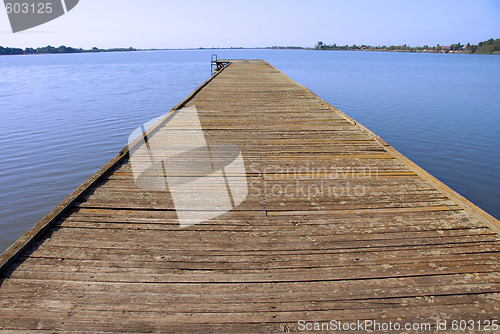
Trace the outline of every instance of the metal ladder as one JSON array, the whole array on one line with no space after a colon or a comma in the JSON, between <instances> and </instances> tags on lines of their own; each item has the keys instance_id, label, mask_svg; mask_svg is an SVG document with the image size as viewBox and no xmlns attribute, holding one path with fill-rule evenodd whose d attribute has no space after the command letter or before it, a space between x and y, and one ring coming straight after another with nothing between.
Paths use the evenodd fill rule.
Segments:
<instances>
[{"instance_id":1,"label":"metal ladder","mask_svg":"<svg viewBox=\"0 0 500 334\"><path fill-rule=\"evenodd\" d=\"M215 69L217 69L217 54L212 54L211 57L211 75L215 75L214 74Z\"/></svg>"}]
</instances>

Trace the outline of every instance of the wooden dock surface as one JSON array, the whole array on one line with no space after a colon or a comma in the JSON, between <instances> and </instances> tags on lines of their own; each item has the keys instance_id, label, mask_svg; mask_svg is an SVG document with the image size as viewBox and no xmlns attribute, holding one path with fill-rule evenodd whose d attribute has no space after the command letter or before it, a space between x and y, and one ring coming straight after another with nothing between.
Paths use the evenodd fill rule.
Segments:
<instances>
[{"instance_id":1,"label":"wooden dock surface","mask_svg":"<svg viewBox=\"0 0 500 334\"><path fill-rule=\"evenodd\" d=\"M180 227L172 200L167 192L141 190L135 185L128 150L123 151L3 254L1 261L0 302L0 333L25 333L31 330L37 333L72 332L78 333L215 332L240 333L293 332L301 330L301 321L314 322L373 320L382 323L429 323L435 326L436 321L473 320L485 325L492 320L500 321L499 222L451 190L401 155L375 135L263 60L242 60L233 62L203 85L176 108L196 107L207 143L230 143L240 147L245 163L249 195L237 208L208 221L184 228ZM151 132L150 136L161 142L168 115Z\"/></svg>"}]
</instances>

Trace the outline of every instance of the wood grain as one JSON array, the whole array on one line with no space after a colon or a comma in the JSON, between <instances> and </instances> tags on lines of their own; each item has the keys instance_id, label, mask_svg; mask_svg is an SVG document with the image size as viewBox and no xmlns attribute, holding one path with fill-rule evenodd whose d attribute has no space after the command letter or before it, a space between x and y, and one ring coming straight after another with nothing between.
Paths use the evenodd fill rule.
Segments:
<instances>
[{"instance_id":1,"label":"wood grain","mask_svg":"<svg viewBox=\"0 0 500 334\"><path fill-rule=\"evenodd\" d=\"M2 256L0 290L0 333L97 333L193 333L261 333L298 331L297 321L364 320L435 323L439 320L500 320L500 255L499 222L444 185L396 151L376 135L264 61L258 60L233 61L174 108L196 107L207 144L228 143L239 146L245 161L245 171L226 175L234 180L244 175L249 189L247 198L235 209L203 223L181 228L171 194L167 191L151 191L137 186L127 148L87 182ZM171 142L165 126L168 116L155 125L148 138L158 144ZM151 179L165 176L152 170L142 176ZM181 126L188 129L193 125L187 122ZM203 162L195 157L191 164Z\"/></svg>"}]
</instances>

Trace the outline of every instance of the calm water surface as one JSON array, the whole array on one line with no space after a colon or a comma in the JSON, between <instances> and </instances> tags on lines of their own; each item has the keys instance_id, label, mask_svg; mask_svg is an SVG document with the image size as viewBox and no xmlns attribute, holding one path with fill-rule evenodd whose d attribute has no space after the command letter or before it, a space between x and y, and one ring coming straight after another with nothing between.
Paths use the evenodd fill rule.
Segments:
<instances>
[{"instance_id":1,"label":"calm water surface","mask_svg":"<svg viewBox=\"0 0 500 334\"><path fill-rule=\"evenodd\" d=\"M126 145L128 136L136 127L153 118L167 112L210 76L210 51L163 51L151 52L18 56L0 57L0 117L2 124L0 135L0 252L4 250L85 180ZM379 135L401 152L457 191L496 217L500 219L500 136L500 56L353 52L328 52L289 50L218 50L219 58L260 58L266 60Z\"/></svg>"}]
</instances>

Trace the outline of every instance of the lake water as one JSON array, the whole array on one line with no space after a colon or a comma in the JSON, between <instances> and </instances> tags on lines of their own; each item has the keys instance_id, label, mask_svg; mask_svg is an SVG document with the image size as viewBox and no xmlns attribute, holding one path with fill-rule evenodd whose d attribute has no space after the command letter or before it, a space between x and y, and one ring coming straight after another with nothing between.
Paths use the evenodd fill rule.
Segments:
<instances>
[{"instance_id":1,"label":"lake water","mask_svg":"<svg viewBox=\"0 0 500 334\"><path fill-rule=\"evenodd\" d=\"M153 118L166 113L210 76L210 56L214 51L198 50L194 51L170 51L22 56L0 57L0 117L2 124L0 135L0 253L4 250L85 180L126 146L128 136L136 127ZM445 183L494 216L500 218L500 92L500 56L473 55L357 52L329 52L294 50L216 50L220 58L258 58L266 60L379 135L398 150Z\"/></svg>"}]
</instances>

